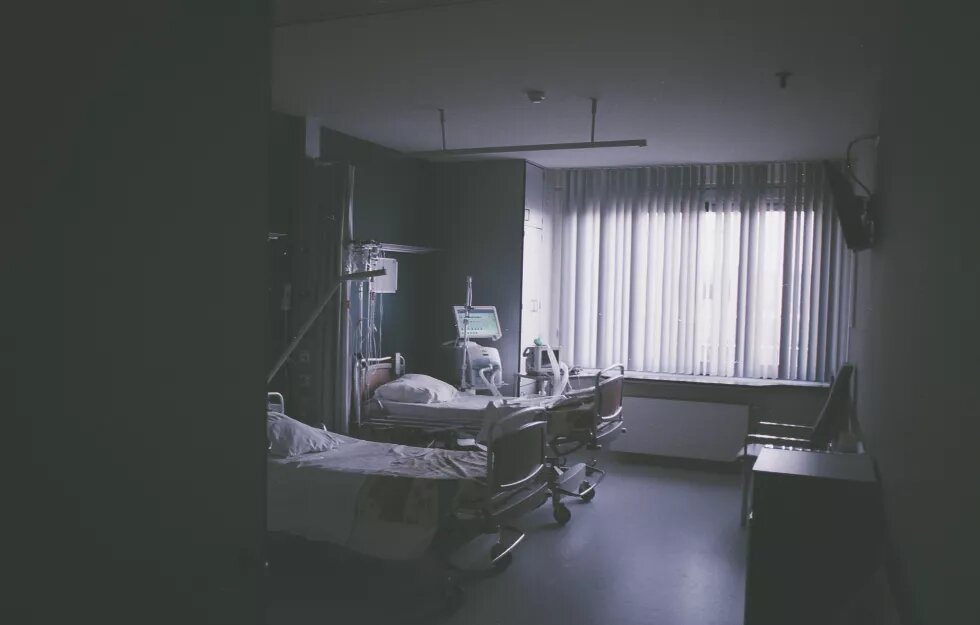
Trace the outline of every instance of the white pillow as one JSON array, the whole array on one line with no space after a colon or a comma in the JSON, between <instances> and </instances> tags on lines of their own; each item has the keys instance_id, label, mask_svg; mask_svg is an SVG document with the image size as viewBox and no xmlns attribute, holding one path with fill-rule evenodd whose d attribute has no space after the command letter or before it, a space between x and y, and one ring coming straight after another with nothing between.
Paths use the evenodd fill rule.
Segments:
<instances>
[{"instance_id":1,"label":"white pillow","mask_svg":"<svg viewBox=\"0 0 980 625\"><path fill-rule=\"evenodd\" d=\"M278 412L267 412L267 437L269 444L269 454L278 457L288 457L310 453L329 451L340 445L340 440L328 431L307 425Z\"/></svg>"},{"instance_id":2,"label":"white pillow","mask_svg":"<svg viewBox=\"0 0 980 625\"><path fill-rule=\"evenodd\" d=\"M375 391L375 395L382 400L394 401L406 403L436 403L450 401L457 396L457 390L447 383L427 375L419 374L405 374L399 378L381 386Z\"/></svg>"}]
</instances>

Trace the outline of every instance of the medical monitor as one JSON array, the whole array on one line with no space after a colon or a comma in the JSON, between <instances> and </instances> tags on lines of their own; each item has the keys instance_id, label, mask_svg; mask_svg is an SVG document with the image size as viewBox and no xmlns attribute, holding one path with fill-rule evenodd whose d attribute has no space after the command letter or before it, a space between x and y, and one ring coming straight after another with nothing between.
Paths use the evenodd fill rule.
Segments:
<instances>
[{"instance_id":1,"label":"medical monitor","mask_svg":"<svg viewBox=\"0 0 980 625\"><path fill-rule=\"evenodd\" d=\"M828 161L823 161L823 167L834 202L834 210L837 216L847 246L854 250L862 250L872 247L874 225L869 208L870 200L856 195L851 181L835 163Z\"/></svg>"},{"instance_id":2,"label":"medical monitor","mask_svg":"<svg viewBox=\"0 0 980 625\"><path fill-rule=\"evenodd\" d=\"M499 339L502 335L496 309L494 306L471 306L467 312L467 306L453 306L458 338L464 338L464 326L466 339Z\"/></svg>"}]
</instances>

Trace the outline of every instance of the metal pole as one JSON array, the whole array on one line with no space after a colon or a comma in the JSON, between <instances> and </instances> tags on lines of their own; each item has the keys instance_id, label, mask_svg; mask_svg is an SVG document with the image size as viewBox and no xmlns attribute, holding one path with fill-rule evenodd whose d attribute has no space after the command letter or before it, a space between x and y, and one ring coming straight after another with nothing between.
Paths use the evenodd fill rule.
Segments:
<instances>
[{"instance_id":1,"label":"metal pole","mask_svg":"<svg viewBox=\"0 0 980 625\"><path fill-rule=\"evenodd\" d=\"M322 313L326 306L343 284L353 280L363 280L385 274L383 269L374 271L362 272L340 275L337 282L320 302L299 330L297 336L291 341L268 375L266 383L270 383L280 369Z\"/></svg>"},{"instance_id":2,"label":"metal pole","mask_svg":"<svg viewBox=\"0 0 980 625\"><path fill-rule=\"evenodd\" d=\"M298 333L272 368L267 377L267 384L271 382L282 366L305 336L314 323L319 317L323 310L336 293L343 282L338 282L321 301L312 314L300 329Z\"/></svg>"},{"instance_id":3,"label":"metal pole","mask_svg":"<svg viewBox=\"0 0 980 625\"><path fill-rule=\"evenodd\" d=\"M596 124L597 104L597 99L593 97L591 100L591 137L590 142L595 144L595 128Z\"/></svg>"},{"instance_id":4,"label":"metal pole","mask_svg":"<svg viewBox=\"0 0 980 625\"><path fill-rule=\"evenodd\" d=\"M461 375L461 381L460 386L461 390L465 390L471 387L467 378L468 368L468 322L470 311L472 307L472 288L473 280L472 276L467 276L466 281L467 288L466 295L466 303L464 311L462 334L462 340Z\"/></svg>"},{"instance_id":5,"label":"metal pole","mask_svg":"<svg viewBox=\"0 0 980 625\"><path fill-rule=\"evenodd\" d=\"M347 434L349 430L350 402L351 393L350 322L351 288L349 283L345 283L342 287L338 316L339 322L338 333L337 384L335 396L335 426L341 434ZM355 169L354 164L348 164L346 195L346 206L342 217L340 241L338 257L343 273L347 273L350 269L348 265L350 251L349 247L353 239L353 212Z\"/></svg>"},{"instance_id":6,"label":"metal pole","mask_svg":"<svg viewBox=\"0 0 980 625\"><path fill-rule=\"evenodd\" d=\"M445 118L445 114L444 109L440 108L439 110L440 116L441 131L442 141L442 150L445 151L446 149L446 141Z\"/></svg>"},{"instance_id":7,"label":"metal pole","mask_svg":"<svg viewBox=\"0 0 980 625\"><path fill-rule=\"evenodd\" d=\"M647 147L647 139L622 140L582 142L543 144L498 146L445 150L423 151L406 153L407 156L416 157L447 157L480 154L505 153L539 151L606 148L627 147Z\"/></svg>"}]
</instances>

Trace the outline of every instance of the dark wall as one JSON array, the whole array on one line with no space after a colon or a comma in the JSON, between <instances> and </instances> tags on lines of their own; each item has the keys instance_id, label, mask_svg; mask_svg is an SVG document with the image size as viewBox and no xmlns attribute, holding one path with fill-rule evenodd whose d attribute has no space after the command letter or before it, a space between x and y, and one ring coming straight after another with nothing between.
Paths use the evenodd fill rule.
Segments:
<instances>
[{"instance_id":1,"label":"dark wall","mask_svg":"<svg viewBox=\"0 0 980 625\"><path fill-rule=\"evenodd\" d=\"M496 305L504 336L494 345L500 352L505 383L513 384L520 354L521 290L525 172L525 163L521 160L489 160L469 162L430 164L428 168L428 196L432 204L428 226L437 238L435 244L445 251L426 260L430 265L432 279L424 309L428 311L427 340L419 359L421 370L454 383L458 381L459 375L454 365L452 350L438 347L440 343L455 338L455 330L451 306L465 304L466 276L474 276L474 305Z\"/></svg>"},{"instance_id":2,"label":"dark wall","mask_svg":"<svg viewBox=\"0 0 980 625\"><path fill-rule=\"evenodd\" d=\"M978 289L980 282L980 253L975 185L969 172L975 166L975 144L964 131L974 125L978 108L977 82L962 77L976 72L970 66L980 52L975 35L958 31L955 8L944 2L919 10L907 4L888 82L883 94L879 169L880 225L875 248L859 254L858 311L851 355L857 363L857 417L880 472L895 561L892 569L904 607L917 623L955 623L976 612L974 572L977 565L978 487L980 468L976 446L980 407L976 377Z\"/></svg>"},{"instance_id":3,"label":"dark wall","mask_svg":"<svg viewBox=\"0 0 980 625\"><path fill-rule=\"evenodd\" d=\"M269 275L267 282L267 302L266 367L270 369L292 337L290 325L293 303L293 245L298 239L292 221L303 202L306 169L304 162L305 125L302 118L273 113L270 122L269 169L269 186L270 206L268 232L285 235L267 243L267 264ZM288 399L292 400L290 368L287 364L270 385L270 390L286 393ZM297 418L305 418L302 414L290 412ZM292 411L293 404L291 400L287 407ZM286 305L291 310L284 310L284 296Z\"/></svg>"},{"instance_id":4,"label":"dark wall","mask_svg":"<svg viewBox=\"0 0 980 625\"><path fill-rule=\"evenodd\" d=\"M406 244L425 245L432 242L432 230L421 217L420 210L424 202L424 163L417 159L406 157L399 152L325 128L321 132L321 158L325 160L350 161L357 167L354 199L355 209L354 226L356 239Z\"/></svg>"},{"instance_id":5,"label":"dark wall","mask_svg":"<svg viewBox=\"0 0 980 625\"><path fill-rule=\"evenodd\" d=\"M346 211L347 160L317 160L306 156L306 119L274 112L272 116L272 136L270 158L272 212L270 230L286 234L281 239L268 243L271 274L268 291L270 348L267 366L271 367L320 303L332 290L341 271L338 254L341 236L341 221ZM342 427L335 420L335 389L337 378L337 314L341 299L335 295L268 387L285 394L287 411L292 417L308 423Z\"/></svg>"},{"instance_id":6,"label":"dark wall","mask_svg":"<svg viewBox=\"0 0 980 625\"><path fill-rule=\"evenodd\" d=\"M356 167L354 190L354 235L356 240L428 246L433 242L432 227L423 217L426 204L423 163L416 159L408 158L396 151L325 128L321 133L321 158L326 160L351 161ZM418 256L398 254L399 272L398 293L383 295L382 349L384 353L402 352L408 354L416 353L422 347L418 331L420 309L424 306L420 299L425 263Z\"/></svg>"},{"instance_id":7,"label":"dark wall","mask_svg":"<svg viewBox=\"0 0 980 625\"><path fill-rule=\"evenodd\" d=\"M262 623L261 567L265 501L264 356L269 100L269 26L264 2L237 2L232 16L204 10L185 13L187 3L159 2L107 9L101 4L43 6L39 14L17 19L18 71L7 77L28 107L17 119L27 138L18 161L29 166L27 201L17 201L16 238L4 246L18 279L15 394L15 448L29 448L30 460L17 468L16 482L26 489L22 502L8 494L5 517L26 526L10 532L26 561L6 560L17 584L31 584L31 593L8 587L10 598L30 602L29 615L8 622ZM23 442L24 427L31 429L30 445Z\"/></svg>"},{"instance_id":8,"label":"dark wall","mask_svg":"<svg viewBox=\"0 0 980 625\"><path fill-rule=\"evenodd\" d=\"M355 239L434 247L438 251L423 255L399 254L399 291L383 296L382 349L384 353L401 352L407 356L409 370L428 373L447 380L458 378L453 363L453 351L439 345L454 336L451 306L465 301L465 275L475 276L475 302L497 305L506 335L497 345L505 366L505 381L511 383L518 362L521 300L520 291L524 190L524 162L507 160L444 164L423 163L381 146L324 128L320 138L320 156L323 161L349 162L355 164L354 203ZM298 206L317 200L296 190L302 184L304 121L299 118L278 114L274 115L273 214L296 212ZM270 313L275 315L281 285L270 287ZM338 206L321 210L328 221L336 219ZM305 236L302 232L293 232L288 250ZM272 218L273 224L289 221L281 216ZM316 243L320 254L330 244ZM298 370L296 365L290 365L288 371ZM301 294L294 289L294 301ZM318 420L315 414L304 420Z\"/></svg>"},{"instance_id":9,"label":"dark wall","mask_svg":"<svg viewBox=\"0 0 980 625\"><path fill-rule=\"evenodd\" d=\"M303 118L277 113L273 114L271 159L272 207L270 230L287 233L281 241L269 244L269 265L274 273L268 289L270 365L334 283L342 217L346 209L345 195L347 163L354 164L354 239L414 245L428 244L433 238L432 230L421 216L424 185L422 163L380 146L323 127L320 131L320 160L306 157L306 123ZM302 421L333 425L336 346L336 308L331 302L271 386L286 393L288 413ZM424 259L399 253L399 292L382 296L379 305L381 352L413 354L420 349L419 316L423 314L420 293L425 284ZM285 284L291 285L290 310L284 318L281 303ZM354 307L355 321L359 311Z\"/></svg>"}]
</instances>

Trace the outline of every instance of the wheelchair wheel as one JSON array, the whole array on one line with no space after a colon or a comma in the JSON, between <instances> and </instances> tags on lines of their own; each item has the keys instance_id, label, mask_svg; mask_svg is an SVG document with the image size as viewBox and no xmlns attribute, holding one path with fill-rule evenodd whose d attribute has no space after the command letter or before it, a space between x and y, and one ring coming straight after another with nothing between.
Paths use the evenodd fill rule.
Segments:
<instances>
[{"instance_id":1,"label":"wheelchair wheel","mask_svg":"<svg viewBox=\"0 0 980 625\"><path fill-rule=\"evenodd\" d=\"M560 503L553 509L553 514L554 518L559 525L564 526L571 518L571 512L565 504Z\"/></svg>"},{"instance_id":2,"label":"wheelchair wheel","mask_svg":"<svg viewBox=\"0 0 980 625\"><path fill-rule=\"evenodd\" d=\"M593 486L590 482L586 480L581 483L578 490L581 496L582 501L586 503L591 502L594 498L596 494L596 489L594 488L585 493L589 488Z\"/></svg>"}]
</instances>

